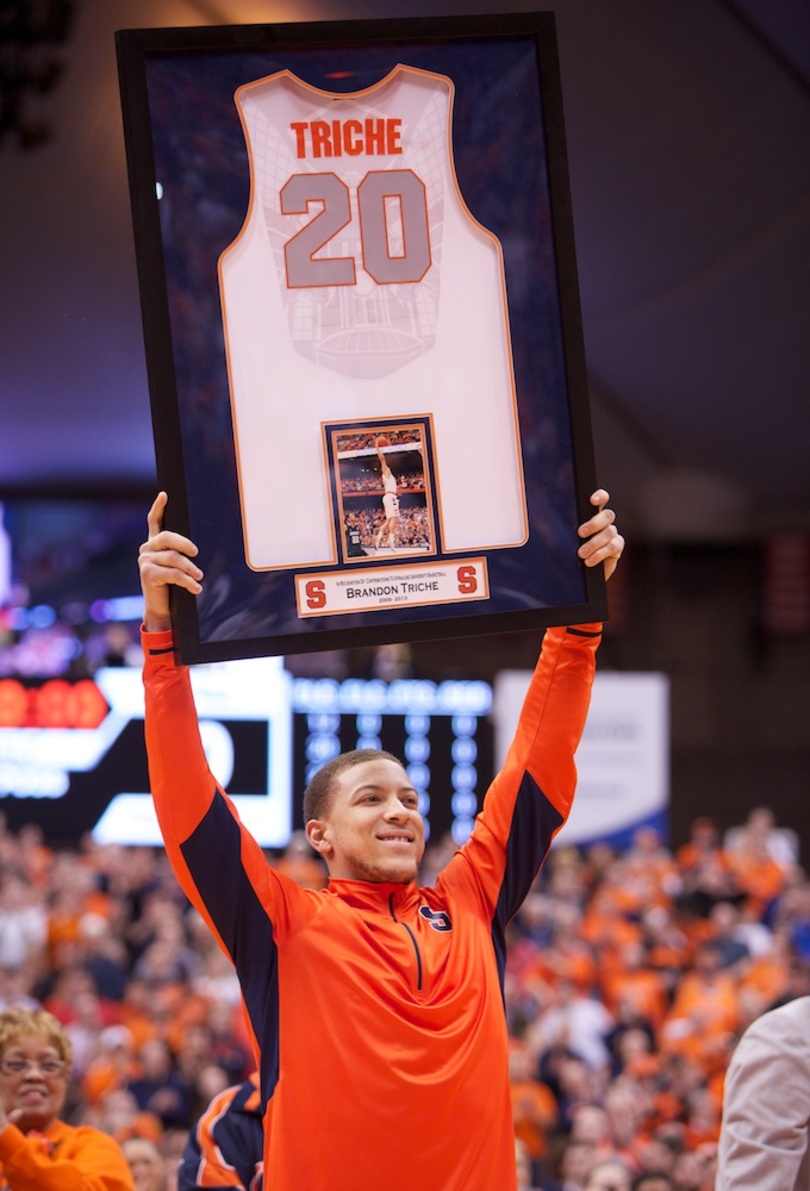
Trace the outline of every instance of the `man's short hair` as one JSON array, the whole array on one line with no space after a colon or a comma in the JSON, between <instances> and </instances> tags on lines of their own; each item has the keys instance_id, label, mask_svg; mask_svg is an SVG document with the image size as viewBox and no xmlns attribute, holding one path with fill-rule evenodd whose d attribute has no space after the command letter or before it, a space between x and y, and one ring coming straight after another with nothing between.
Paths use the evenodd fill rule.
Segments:
<instances>
[{"instance_id":1,"label":"man's short hair","mask_svg":"<svg viewBox=\"0 0 810 1191\"><path fill-rule=\"evenodd\" d=\"M392 761L402 767L401 760L387 751L367 748L353 750L340 754L320 768L312 778L304 792L303 801L303 816L305 824L314 819L322 819L328 815L335 783L346 770L366 762L383 759Z\"/></svg>"}]
</instances>

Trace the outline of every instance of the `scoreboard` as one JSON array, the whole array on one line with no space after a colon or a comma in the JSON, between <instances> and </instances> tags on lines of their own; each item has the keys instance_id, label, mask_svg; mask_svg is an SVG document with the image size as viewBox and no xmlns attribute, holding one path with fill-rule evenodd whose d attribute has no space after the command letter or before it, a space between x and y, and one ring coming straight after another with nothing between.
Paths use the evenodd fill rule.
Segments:
<instances>
[{"instance_id":1,"label":"scoreboard","mask_svg":"<svg viewBox=\"0 0 810 1191\"><path fill-rule=\"evenodd\" d=\"M203 741L212 771L233 798L241 817L263 848L282 849L301 822L301 794L313 771L337 753L359 747L381 747L400 757L418 791L429 834L439 836L450 830L458 843L465 839L493 771L492 687L481 681L376 680L291 677L280 658L262 658L193 667L191 674ZM49 842L73 844L89 833L98 842L159 846L161 840L151 801L143 736L143 690L140 669L112 667L81 680L4 678L0 682L0 808L11 831L27 823L39 824Z\"/></svg>"}]
</instances>

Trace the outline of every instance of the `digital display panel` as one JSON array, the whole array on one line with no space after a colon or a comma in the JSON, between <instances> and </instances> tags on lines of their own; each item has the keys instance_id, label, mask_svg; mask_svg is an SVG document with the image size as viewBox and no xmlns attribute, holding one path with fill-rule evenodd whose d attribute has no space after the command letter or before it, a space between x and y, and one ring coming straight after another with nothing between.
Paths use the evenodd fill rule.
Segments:
<instances>
[{"instance_id":1,"label":"digital display panel","mask_svg":"<svg viewBox=\"0 0 810 1191\"><path fill-rule=\"evenodd\" d=\"M383 748L401 758L419 795L429 834L439 836L450 830L458 843L469 834L480 796L492 776L491 685L478 681L377 680L291 677L277 658L193 667L192 680L204 746L213 772L233 798L242 820L264 848L282 849L301 822L301 793L314 770L340 752L359 747ZM162 843L150 795L143 735L143 688L139 669L118 667L99 670L91 680L0 678L0 807L13 831L28 823L39 823L49 841L74 843L89 832L97 842L158 846Z\"/></svg>"}]
</instances>

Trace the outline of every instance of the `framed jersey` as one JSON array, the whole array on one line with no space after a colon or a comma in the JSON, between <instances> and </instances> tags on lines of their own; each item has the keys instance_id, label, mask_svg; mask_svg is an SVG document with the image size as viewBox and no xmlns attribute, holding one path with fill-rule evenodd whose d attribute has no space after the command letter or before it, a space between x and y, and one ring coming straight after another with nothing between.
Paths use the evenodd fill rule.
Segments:
<instances>
[{"instance_id":1,"label":"framed jersey","mask_svg":"<svg viewBox=\"0 0 810 1191\"><path fill-rule=\"evenodd\" d=\"M605 617L604 580L576 559L576 525L588 515L587 497L595 484L554 23L552 14L129 30L116 38L159 484L169 492L169 523L196 541L207 585L196 602L179 591L174 615L182 661L195 662L591 621Z\"/></svg>"}]
</instances>

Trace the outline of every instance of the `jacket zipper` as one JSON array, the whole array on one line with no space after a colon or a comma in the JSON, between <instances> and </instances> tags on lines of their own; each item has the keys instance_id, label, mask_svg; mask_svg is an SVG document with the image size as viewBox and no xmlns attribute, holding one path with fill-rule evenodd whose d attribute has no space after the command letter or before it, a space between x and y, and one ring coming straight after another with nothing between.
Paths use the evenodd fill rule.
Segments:
<instances>
[{"instance_id":1,"label":"jacket zipper","mask_svg":"<svg viewBox=\"0 0 810 1191\"><path fill-rule=\"evenodd\" d=\"M393 892L389 895L389 908L391 916L394 922L402 926L407 931L414 949L417 966L417 991L422 992L423 975L422 960L418 942L414 933L408 924L398 918L394 908L394 895Z\"/></svg>"}]
</instances>

